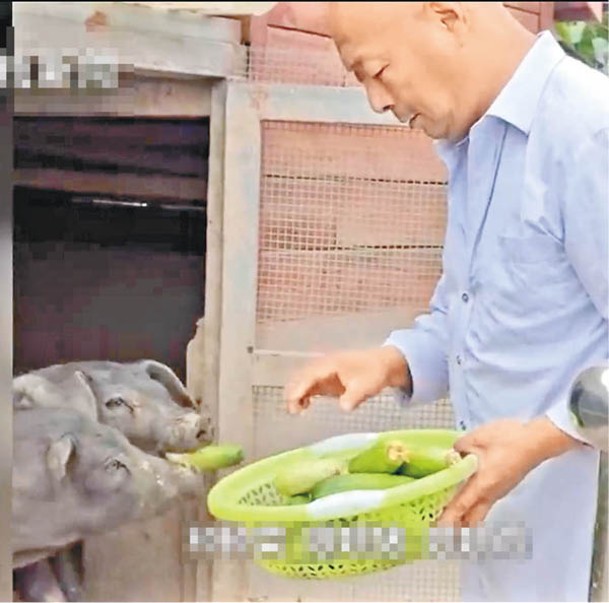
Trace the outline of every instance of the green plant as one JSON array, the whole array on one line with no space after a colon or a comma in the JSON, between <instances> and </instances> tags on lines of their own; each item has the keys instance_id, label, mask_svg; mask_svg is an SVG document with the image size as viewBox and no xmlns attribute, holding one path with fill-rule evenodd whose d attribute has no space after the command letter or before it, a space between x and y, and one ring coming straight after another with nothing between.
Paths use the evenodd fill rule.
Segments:
<instances>
[{"instance_id":1,"label":"green plant","mask_svg":"<svg viewBox=\"0 0 609 603\"><path fill-rule=\"evenodd\" d=\"M609 26L608 13L605 11L601 22L568 21L558 22L554 24L556 35L563 48L570 54L581 60L590 66L609 75Z\"/></svg>"}]
</instances>

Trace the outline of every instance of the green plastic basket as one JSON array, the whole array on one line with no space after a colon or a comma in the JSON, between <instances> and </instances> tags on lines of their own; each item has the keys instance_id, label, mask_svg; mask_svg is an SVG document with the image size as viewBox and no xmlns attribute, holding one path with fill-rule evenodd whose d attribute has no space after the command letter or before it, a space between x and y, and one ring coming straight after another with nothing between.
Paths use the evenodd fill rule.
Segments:
<instances>
[{"instance_id":1,"label":"green plastic basket","mask_svg":"<svg viewBox=\"0 0 609 603\"><path fill-rule=\"evenodd\" d=\"M376 441L397 437L413 445L451 447L463 433L451 430L416 429L369 433L354 433L332 437L307 446L271 456L234 471L214 485L208 495L208 509L211 515L220 520L240 523L253 536L251 541L263 542L263 535L278 529L274 550L265 553L262 546L254 558L254 562L271 573L293 578L322 579L351 576L385 570L408 562L429 558L429 528L456 492L459 485L477 470L477 457L468 455L447 469L403 485L384 490L366 490L337 493L302 505L285 505L285 498L273 487L273 480L278 470L308 458L350 458Z\"/></svg>"}]
</instances>

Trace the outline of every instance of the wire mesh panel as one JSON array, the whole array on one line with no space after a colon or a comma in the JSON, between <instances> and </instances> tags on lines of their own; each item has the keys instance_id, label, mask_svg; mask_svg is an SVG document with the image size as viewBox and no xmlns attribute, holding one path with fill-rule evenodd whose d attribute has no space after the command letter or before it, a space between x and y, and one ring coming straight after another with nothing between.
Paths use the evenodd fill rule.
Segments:
<instances>
[{"instance_id":1,"label":"wire mesh panel","mask_svg":"<svg viewBox=\"0 0 609 603\"><path fill-rule=\"evenodd\" d=\"M391 329L408 327L417 315L427 310L435 285L440 277L446 206L446 174L427 137L404 127L273 121L261 122L261 164L256 322L256 348L300 353L382 343ZM410 428L451 428L455 425L449 400L407 408L401 407L391 395L384 394L369 400L352 413L341 412L335 400L321 398L302 416L287 415L280 386L259 386L252 388L254 415L254 457L260 458L342 433ZM272 577L250 565L249 593L252 600L458 601L458 569L454 562L434 561L398 568L378 576L319 583L305 583Z\"/></svg>"},{"instance_id":2,"label":"wire mesh panel","mask_svg":"<svg viewBox=\"0 0 609 603\"><path fill-rule=\"evenodd\" d=\"M345 433L393 430L408 428L444 428L454 426L452 408L447 399L432 404L416 405L412 407L401 407L390 394L382 394L369 400L355 411L348 413L341 411L333 399L320 398L303 415L295 417L285 412L282 396L283 392L280 387L258 387L253 388L255 419L257 427L255 441L256 456L260 458L274 454L282 450L306 445L312 442L336 435Z\"/></svg>"},{"instance_id":3,"label":"wire mesh panel","mask_svg":"<svg viewBox=\"0 0 609 603\"><path fill-rule=\"evenodd\" d=\"M254 82L309 85L342 86L350 86L359 85L355 77L345 70L332 40L326 37L311 35L298 31L269 28L264 46L254 44L247 49L248 63L246 72L239 74Z\"/></svg>"},{"instance_id":4,"label":"wire mesh panel","mask_svg":"<svg viewBox=\"0 0 609 603\"><path fill-rule=\"evenodd\" d=\"M395 328L408 325L415 316L426 309L440 274L445 215L445 175L443 166L434 154L430 141L421 132L412 132L403 127L274 122L262 123L262 161L257 314L258 346L276 349L301 345L301 350L340 345L350 345L348 341L336 341L327 319L343 320L348 315L359 321L365 315L394 313ZM281 336L288 328L292 334L298 323L323 325L329 338L309 346L306 337L295 339Z\"/></svg>"}]
</instances>

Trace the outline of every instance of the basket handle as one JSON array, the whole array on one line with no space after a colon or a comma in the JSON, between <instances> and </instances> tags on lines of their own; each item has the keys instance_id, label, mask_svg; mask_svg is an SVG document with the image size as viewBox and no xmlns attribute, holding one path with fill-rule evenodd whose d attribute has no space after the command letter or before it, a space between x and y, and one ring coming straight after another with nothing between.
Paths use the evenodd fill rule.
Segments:
<instances>
[{"instance_id":1,"label":"basket handle","mask_svg":"<svg viewBox=\"0 0 609 603\"><path fill-rule=\"evenodd\" d=\"M309 445L306 449L312 454L321 456L330 453L341 452L345 450L362 448L373 443L379 438L380 434L376 432L355 432L333 436Z\"/></svg>"}]
</instances>

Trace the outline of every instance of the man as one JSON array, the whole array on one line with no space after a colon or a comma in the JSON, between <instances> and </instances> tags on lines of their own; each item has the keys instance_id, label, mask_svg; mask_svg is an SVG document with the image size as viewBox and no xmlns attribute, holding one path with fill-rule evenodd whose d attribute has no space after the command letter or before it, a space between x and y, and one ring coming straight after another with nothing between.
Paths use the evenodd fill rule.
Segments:
<instances>
[{"instance_id":1,"label":"man","mask_svg":"<svg viewBox=\"0 0 609 603\"><path fill-rule=\"evenodd\" d=\"M598 453L571 428L567 401L570 384L581 369L608 358L608 307L609 79L565 54L549 31L536 37L521 26L501 3L418 2L414 3L332 3L329 8L333 38L345 66L356 74L376 111L392 111L400 121L425 131L433 139L449 173L448 217L441 277L427 312L408 329L393 331L381 347L328 355L304 368L285 388L289 411L295 414L308 406L313 395L339 395L341 408L351 410L386 387L401 388L403 404L431 402L450 394L459 428L468 431L455 446L460 452L477 454L479 469L444 512L440 523L465 526L492 525L502 521L523 522L532 535L532 551L527 561L489 559L464 566L463 599L473 601L585 601L588 597L597 490Z\"/></svg>"}]
</instances>

